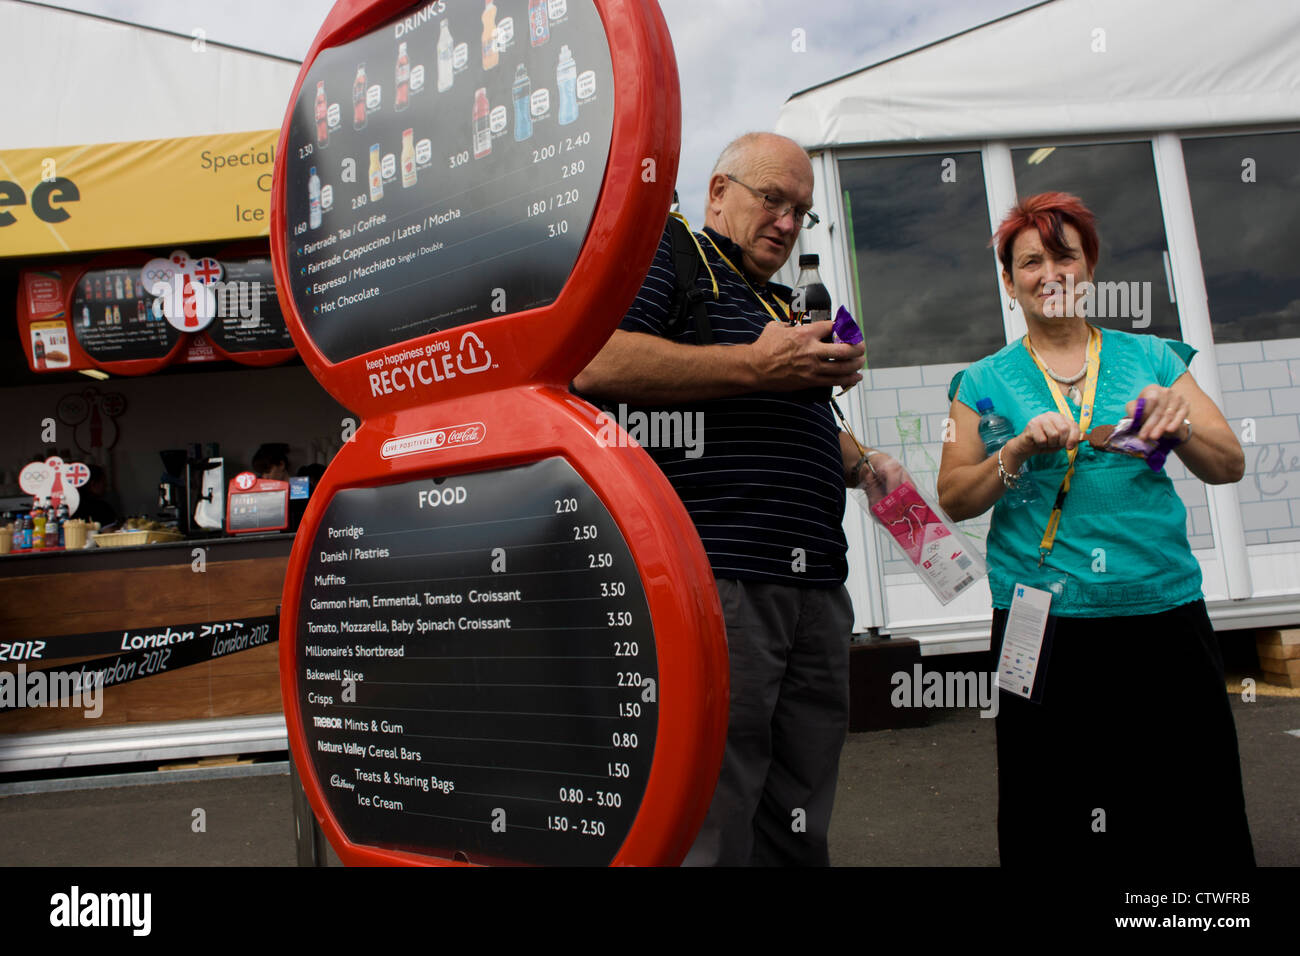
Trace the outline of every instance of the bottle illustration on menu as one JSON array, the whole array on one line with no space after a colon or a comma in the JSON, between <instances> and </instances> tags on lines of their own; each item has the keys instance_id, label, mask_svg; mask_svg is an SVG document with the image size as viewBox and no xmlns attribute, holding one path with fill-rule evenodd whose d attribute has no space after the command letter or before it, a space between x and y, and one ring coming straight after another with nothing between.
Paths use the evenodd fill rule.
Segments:
<instances>
[{"instance_id":1,"label":"bottle illustration on menu","mask_svg":"<svg viewBox=\"0 0 1300 956\"><path fill-rule=\"evenodd\" d=\"M324 84L324 80L318 82L315 103L315 114L317 133L317 145L323 148L327 146L329 137L327 115L327 105Z\"/></svg>"},{"instance_id":2,"label":"bottle illustration on menu","mask_svg":"<svg viewBox=\"0 0 1300 956\"><path fill-rule=\"evenodd\" d=\"M41 335L38 331L35 335L34 350L34 356L36 368L41 369L45 368L46 361L45 360L46 353L45 346L41 338Z\"/></svg>"},{"instance_id":3,"label":"bottle illustration on menu","mask_svg":"<svg viewBox=\"0 0 1300 956\"><path fill-rule=\"evenodd\" d=\"M531 90L531 82L526 70L526 66L521 63L517 68L512 89L512 98L514 106L514 140L519 141L529 140L533 133L533 129L530 106Z\"/></svg>"},{"instance_id":4,"label":"bottle illustration on menu","mask_svg":"<svg viewBox=\"0 0 1300 956\"><path fill-rule=\"evenodd\" d=\"M379 201L383 195L383 187L381 163L380 144L375 144L370 147L369 179L370 187L370 201Z\"/></svg>"},{"instance_id":5,"label":"bottle illustration on menu","mask_svg":"<svg viewBox=\"0 0 1300 956\"><path fill-rule=\"evenodd\" d=\"M314 229L319 227L322 221L321 198L321 185L316 167L312 166L309 170L309 181L308 185L309 195L309 228Z\"/></svg>"},{"instance_id":6,"label":"bottle illustration on menu","mask_svg":"<svg viewBox=\"0 0 1300 956\"><path fill-rule=\"evenodd\" d=\"M354 111L353 121L355 130L361 130L365 128L367 122L365 101L366 89L366 82L365 63L358 65L353 91Z\"/></svg>"},{"instance_id":7,"label":"bottle illustration on menu","mask_svg":"<svg viewBox=\"0 0 1300 956\"><path fill-rule=\"evenodd\" d=\"M546 43L550 36L547 0L530 0L528 14L529 18L531 46L537 47Z\"/></svg>"},{"instance_id":8,"label":"bottle illustration on menu","mask_svg":"<svg viewBox=\"0 0 1300 956\"><path fill-rule=\"evenodd\" d=\"M407 128L403 133L401 156L402 184L405 189L414 186L417 180L413 140L413 129Z\"/></svg>"},{"instance_id":9,"label":"bottle illustration on menu","mask_svg":"<svg viewBox=\"0 0 1300 956\"><path fill-rule=\"evenodd\" d=\"M491 137L489 115L489 104L485 88L479 88L476 92L473 113L473 134L474 154L476 159L489 155L491 151Z\"/></svg>"},{"instance_id":10,"label":"bottle illustration on menu","mask_svg":"<svg viewBox=\"0 0 1300 956\"><path fill-rule=\"evenodd\" d=\"M569 125L578 119L578 110L576 88L576 66L568 45L562 45L556 73L559 103L558 108L558 125Z\"/></svg>"},{"instance_id":11,"label":"bottle illustration on menu","mask_svg":"<svg viewBox=\"0 0 1300 956\"><path fill-rule=\"evenodd\" d=\"M495 25L497 9L493 0L485 0L485 9L482 15L483 26L482 41L482 65L484 70L489 70L496 67L499 59L497 50L495 33L496 29Z\"/></svg>"},{"instance_id":12,"label":"bottle illustration on menu","mask_svg":"<svg viewBox=\"0 0 1300 956\"><path fill-rule=\"evenodd\" d=\"M131 276L126 276L124 281L125 293L124 297L129 299L133 297L133 290Z\"/></svg>"},{"instance_id":13,"label":"bottle illustration on menu","mask_svg":"<svg viewBox=\"0 0 1300 956\"><path fill-rule=\"evenodd\" d=\"M122 276L119 275L114 277L114 298L119 299L124 297L122 281Z\"/></svg>"},{"instance_id":14,"label":"bottle illustration on menu","mask_svg":"<svg viewBox=\"0 0 1300 956\"><path fill-rule=\"evenodd\" d=\"M453 42L449 29L447 19L442 19L440 27L440 32L437 44L437 75L438 79L437 88L440 93L450 90L453 84Z\"/></svg>"},{"instance_id":15,"label":"bottle illustration on menu","mask_svg":"<svg viewBox=\"0 0 1300 956\"><path fill-rule=\"evenodd\" d=\"M88 305L83 304L82 314L83 326L88 328L91 324L90 311Z\"/></svg>"},{"instance_id":16,"label":"bottle illustration on menu","mask_svg":"<svg viewBox=\"0 0 1300 956\"><path fill-rule=\"evenodd\" d=\"M406 42L400 42L396 69L396 90L394 100L394 110L399 111L405 110L408 105L410 68Z\"/></svg>"}]
</instances>

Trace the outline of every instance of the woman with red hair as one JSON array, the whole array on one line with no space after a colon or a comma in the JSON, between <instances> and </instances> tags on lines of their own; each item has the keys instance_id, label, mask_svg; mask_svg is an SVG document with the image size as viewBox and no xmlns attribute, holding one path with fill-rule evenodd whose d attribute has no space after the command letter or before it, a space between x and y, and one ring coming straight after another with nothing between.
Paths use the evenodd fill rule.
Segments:
<instances>
[{"instance_id":1,"label":"woman with red hair","mask_svg":"<svg viewBox=\"0 0 1300 956\"><path fill-rule=\"evenodd\" d=\"M1019 671L1016 690L1002 689L997 724L1000 852L1003 865L1138 864L1254 865L1234 729L1217 642L1203 602L1200 567L1187 542L1185 509L1162 465L1171 451L1204 483L1236 483L1245 471L1242 449L1223 415L1186 370L1195 350L1154 336L1102 329L1090 324L1099 241L1092 214L1076 196L1057 192L1028 197L1011 210L993 236L1011 309L1021 308L1029 334L957 375L950 390L953 440L944 445L938 488L941 506L955 521L993 511L987 545L994 610L991 643L995 671ZM1011 610L1015 609L1014 635L1044 638L1034 666L1001 654ZM990 454L979 433L982 410L1009 419L1012 437ZM1047 603L1047 621L1026 612Z\"/></svg>"}]
</instances>

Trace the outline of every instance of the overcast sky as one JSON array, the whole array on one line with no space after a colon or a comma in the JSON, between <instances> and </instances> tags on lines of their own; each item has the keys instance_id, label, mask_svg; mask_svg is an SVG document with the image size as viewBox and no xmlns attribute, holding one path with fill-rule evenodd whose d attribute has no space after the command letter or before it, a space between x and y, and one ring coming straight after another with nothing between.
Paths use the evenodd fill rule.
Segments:
<instances>
[{"instance_id":1,"label":"overcast sky","mask_svg":"<svg viewBox=\"0 0 1300 956\"><path fill-rule=\"evenodd\" d=\"M674 42L683 90L683 149L678 181L683 211L697 228L702 224L705 186L714 161L728 141L749 130L771 129L783 102L794 92L1035 4L1038 0L659 0ZM332 5L332 0L47 0L48 4L189 34L197 27L205 30L206 39L301 60ZM795 30L802 30L806 51L795 52Z\"/></svg>"}]
</instances>

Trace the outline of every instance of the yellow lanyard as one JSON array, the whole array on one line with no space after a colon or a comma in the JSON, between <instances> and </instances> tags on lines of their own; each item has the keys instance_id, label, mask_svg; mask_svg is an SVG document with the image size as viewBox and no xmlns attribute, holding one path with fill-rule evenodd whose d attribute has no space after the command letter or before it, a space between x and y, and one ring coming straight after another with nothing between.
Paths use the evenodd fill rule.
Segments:
<instances>
[{"instance_id":1,"label":"yellow lanyard","mask_svg":"<svg viewBox=\"0 0 1300 956\"><path fill-rule=\"evenodd\" d=\"M724 263L743 280L758 301L775 321L784 321L776 313L768 303L749 282L745 274L730 261L708 234L704 233L705 238L709 241ZM786 314L784 320L789 321L789 306L773 294L773 298Z\"/></svg>"},{"instance_id":2,"label":"yellow lanyard","mask_svg":"<svg viewBox=\"0 0 1300 956\"><path fill-rule=\"evenodd\" d=\"M1078 423L1081 436L1088 431L1093 413L1100 365L1101 333L1094 327L1090 327L1090 335L1087 353L1087 373L1084 393ZM1069 490L1078 450L1078 446L1068 452L1068 468L1057 494L1049 521L1040 545L1040 568L1052 551L1066 496ZM1043 376L1060 413L1074 420L1073 413L1042 362L1030 346L1030 340L1026 334L1023 343Z\"/></svg>"}]
</instances>

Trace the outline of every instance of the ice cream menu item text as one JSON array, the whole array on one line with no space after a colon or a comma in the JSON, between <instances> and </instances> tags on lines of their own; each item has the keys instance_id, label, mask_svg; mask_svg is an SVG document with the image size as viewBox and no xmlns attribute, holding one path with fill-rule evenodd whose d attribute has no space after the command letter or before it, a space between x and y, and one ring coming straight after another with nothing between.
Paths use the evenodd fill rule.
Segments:
<instances>
[{"instance_id":1,"label":"ice cream menu item text","mask_svg":"<svg viewBox=\"0 0 1300 956\"><path fill-rule=\"evenodd\" d=\"M218 347L229 353L241 353L293 349L294 344L285 324L278 301L271 260L267 258L223 259L225 288L231 291L218 300L218 314L206 331Z\"/></svg>"},{"instance_id":2,"label":"ice cream menu item text","mask_svg":"<svg viewBox=\"0 0 1300 956\"><path fill-rule=\"evenodd\" d=\"M314 774L339 826L353 843L480 863L609 864L639 812L655 747L658 722L657 654L646 596L628 545L606 507L566 460L552 458L512 469L341 491L333 497L315 533L298 611L296 643L298 702Z\"/></svg>"},{"instance_id":3,"label":"ice cream menu item text","mask_svg":"<svg viewBox=\"0 0 1300 956\"><path fill-rule=\"evenodd\" d=\"M286 146L286 224L290 291L306 330L328 360L337 363L385 346L500 315L520 312L553 303L571 272L592 218L605 171L613 126L613 76L608 41L595 6L585 0L450 0L419 5L384 27L345 45L321 50L300 89Z\"/></svg>"}]
</instances>

